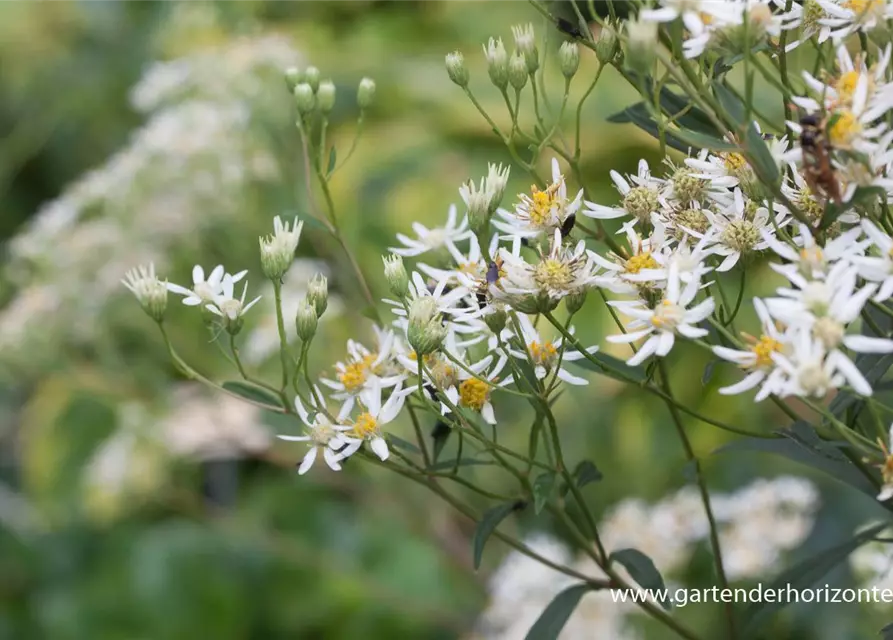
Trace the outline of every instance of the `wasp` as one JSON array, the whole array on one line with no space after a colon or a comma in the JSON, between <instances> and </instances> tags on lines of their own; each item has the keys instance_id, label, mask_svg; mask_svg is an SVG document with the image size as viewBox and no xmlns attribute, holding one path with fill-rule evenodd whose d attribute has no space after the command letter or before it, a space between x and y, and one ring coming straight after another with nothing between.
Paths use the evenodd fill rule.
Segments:
<instances>
[{"instance_id":1,"label":"wasp","mask_svg":"<svg viewBox=\"0 0 893 640\"><path fill-rule=\"evenodd\" d=\"M814 194L821 195L837 204L841 203L842 199L839 182L835 174L830 155L831 147L825 136L826 122L820 119L814 114L808 114L801 117L800 122L802 129L800 136L800 144L803 154L804 177L809 187Z\"/></svg>"}]
</instances>

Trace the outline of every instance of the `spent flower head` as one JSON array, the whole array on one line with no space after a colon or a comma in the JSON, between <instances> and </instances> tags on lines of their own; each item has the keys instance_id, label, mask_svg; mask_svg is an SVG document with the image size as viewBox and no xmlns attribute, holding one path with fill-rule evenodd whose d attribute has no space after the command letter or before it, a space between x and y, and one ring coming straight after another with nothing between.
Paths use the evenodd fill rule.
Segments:
<instances>
[{"instance_id":1,"label":"spent flower head","mask_svg":"<svg viewBox=\"0 0 893 640\"><path fill-rule=\"evenodd\" d=\"M167 306L167 297L168 291L167 284L158 280L155 273L154 264L142 265L128 271L122 282L135 296L145 312L157 322L162 322Z\"/></svg>"},{"instance_id":2,"label":"spent flower head","mask_svg":"<svg viewBox=\"0 0 893 640\"><path fill-rule=\"evenodd\" d=\"M265 276L274 281L279 281L292 264L303 226L303 222L295 218L290 228L288 222L284 223L278 215L274 219L274 233L259 238L261 265Z\"/></svg>"}]
</instances>

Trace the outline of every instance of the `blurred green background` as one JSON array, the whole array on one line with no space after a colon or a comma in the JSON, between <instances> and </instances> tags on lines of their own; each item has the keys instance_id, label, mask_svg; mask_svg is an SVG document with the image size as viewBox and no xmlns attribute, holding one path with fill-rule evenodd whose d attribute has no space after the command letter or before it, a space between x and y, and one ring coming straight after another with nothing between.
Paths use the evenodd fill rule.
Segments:
<instances>
[{"instance_id":1,"label":"blurred green background","mask_svg":"<svg viewBox=\"0 0 893 640\"><path fill-rule=\"evenodd\" d=\"M363 75L376 79L378 91L356 154L334 180L334 194L349 239L377 294L384 295L379 256L413 220L439 225L463 180L483 174L487 162L508 162L508 154L442 68L446 51L464 50L477 96L501 123L506 119L499 94L487 84L480 44L494 34L511 41L510 25L533 20L540 36L549 29L525 2L357 2L0 3L0 233L4 248L0 293L0 638L106 639L229 638L454 638L467 636L487 602L486 579L507 549L492 540L482 570L471 569L471 523L417 487L376 469L354 464L338 475L318 469L300 480L292 469L304 448L273 443L270 434L296 431L296 425L229 404L179 381L148 318L118 282L127 268L152 259L163 277L186 284L193 263L251 269L249 291L262 292L255 240L277 214L307 216L292 107L280 69L314 64L339 87L330 138L343 153L355 135L355 88ZM567 451L594 460L606 477L587 494L598 514L628 496L653 500L685 484L684 458L662 404L596 376L590 386L568 391L556 409ZM637 129L603 122L635 97L619 78L608 72L583 111L584 167L592 197L616 202L608 170L633 171L640 156L659 164L656 145ZM372 338L355 312L360 299L337 247L318 226L306 225L299 253L309 259L290 280L295 301L305 278L324 268L343 309L323 325L312 358L318 372L342 358L347 337ZM720 398L714 390L738 375L720 367L708 377L703 353L678 349L669 365L679 372L676 392L700 411L756 430L784 424L783 416L746 398ZM767 638L863 638L890 622L870 608L793 606L766 630ZM759 454L710 456L728 435L692 420L691 434L713 488L730 491L756 477L809 471ZM873 502L817 477L824 506L801 556L841 539L874 513ZM171 336L190 364L220 380L236 376L194 316L171 300ZM274 377L278 370L269 348L269 312L261 310L245 326L255 366ZM526 407L499 403L501 441L526 443ZM610 321L592 300L576 324L587 343L603 342ZM677 614L710 637L721 637L718 608L690 606ZM546 518L530 515L504 525L520 535L543 529L562 537ZM684 580L693 586L713 586L709 562L696 561ZM596 66L587 52L571 95L580 96ZM509 478L487 470L470 472L499 490L513 491ZM515 168L508 194L525 191L531 180ZM561 36L551 32L544 52L551 65ZM639 621L647 638L669 637L649 621ZM553 72L552 101L560 99L560 76ZM845 567L832 575L837 584L850 584ZM466 497L480 510L490 506L475 495Z\"/></svg>"}]
</instances>

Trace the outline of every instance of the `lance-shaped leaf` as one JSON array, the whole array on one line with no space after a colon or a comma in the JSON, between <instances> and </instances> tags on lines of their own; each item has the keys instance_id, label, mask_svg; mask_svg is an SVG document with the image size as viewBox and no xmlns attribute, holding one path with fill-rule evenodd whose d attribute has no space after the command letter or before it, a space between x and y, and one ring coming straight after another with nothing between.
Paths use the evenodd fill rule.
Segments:
<instances>
[{"instance_id":1,"label":"lance-shaped leaf","mask_svg":"<svg viewBox=\"0 0 893 640\"><path fill-rule=\"evenodd\" d=\"M246 381L227 381L222 384L223 388L232 393L248 400L252 402L267 406L271 411L283 411L285 408L280 398L275 394L264 388Z\"/></svg>"},{"instance_id":2,"label":"lance-shaped leaf","mask_svg":"<svg viewBox=\"0 0 893 640\"><path fill-rule=\"evenodd\" d=\"M522 510L527 504L522 500L518 500L501 504L486 511L482 516L477 526L473 539L473 564L475 569L480 567L484 547L491 534L495 531L501 521L505 519L508 515L516 511Z\"/></svg>"},{"instance_id":3,"label":"lance-shaped leaf","mask_svg":"<svg viewBox=\"0 0 893 640\"><path fill-rule=\"evenodd\" d=\"M549 604L527 633L525 640L556 640L584 594L591 589L587 584L579 584L570 587L559 593Z\"/></svg>"},{"instance_id":4,"label":"lance-shaped leaf","mask_svg":"<svg viewBox=\"0 0 893 640\"><path fill-rule=\"evenodd\" d=\"M625 567L633 579L643 588L652 590L652 595L656 598L660 598L661 605L666 609L670 609L670 603L666 597L664 580L652 561L647 555L636 549L630 548L614 552L609 556L609 561L619 563Z\"/></svg>"}]
</instances>

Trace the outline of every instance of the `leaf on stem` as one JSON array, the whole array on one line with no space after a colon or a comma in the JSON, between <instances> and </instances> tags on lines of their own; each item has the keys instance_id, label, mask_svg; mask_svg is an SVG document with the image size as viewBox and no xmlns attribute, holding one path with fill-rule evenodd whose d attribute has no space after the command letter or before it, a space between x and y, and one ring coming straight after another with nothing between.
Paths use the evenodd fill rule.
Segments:
<instances>
[{"instance_id":1,"label":"leaf on stem","mask_svg":"<svg viewBox=\"0 0 893 640\"><path fill-rule=\"evenodd\" d=\"M552 494L556 478L555 473L551 471L547 471L537 476L533 482L532 489L534 500L534 510L536 514L539 514Z\"/></svg>"},{"instance_id":2,"label":"leaf on stem","mask_svg":"<svg viewBox=\"0 0 893 640\"><path fill-rule=\"evenodd\" d=\"M597 365L587 358L582 358L571 363L593 372L594 371L620 380L640 383L646 380L647 376L645 369L641 366L630 366L620 359L598 351L591 356L600 364Z\"/></svg>"},{"instance_id":3,"label":"leaf on stem","mask_svg":"<svg viewBox=\"0 0 893 640\"><path fill-rule=\"evenodd\" d=\"M635 582L645 589L652 589L655 596L665 589L665 584L661 575L650 558L639 550L633 548L629 548L613 552L609 558L609 562L617 562L624 566ZM671 606L667 598L663 598L660 603L663 608L669 610Z\"/></svg>"},{"instance_id":4,"label":"leaf on stem","mask_svg":"<svg viewBox=\"0 0 893 640\"><path fill-rule=\"evenodd\" d=\"M245 381L226 381L221 386L226 390L234 394L253 402L269 406L269 410L280 411L285 409L281 399L274 393L258 385Z\"/></svg>"},{"instance_id":5,"label":"leaf on stem","mask_svg":"<svg viewBox=\"0 0 893 640\"><path fill-rule=\"evenodd\" d=\"M589 586L581 583L568 588L556 595L527 633L525 640L556 640L584 594L590 590Z\"/></svg>"},{"instance_id":6,"label":"leaf on stem","mask_svg":"<svg viewBox=\"0 0 893 640\"><path fill-rule=\"evenodd\" d=\"M890 524L885 522L873 526L857 534L851 538L835 546L829 548L789 568L776 577L764 591L768 592L779 589L794 589L799 590L810 588L836 566L843 561L856 549L870 540ZM745 637L751 637L760 624L787 604L783 598L780 602L766 600L752 605L746 609L742 618Z\"/></svg>"},{"instance_id":7,"label":"leaf on stem","mask_svg":"<svg viewBox=\"0 0 893 640\"><path fill-rule=\"evenodd\" d=\"M473 565L475 569L479 569L481 561L484 547L488 539L498 526L500 522L513 512L522 510L526 506L526 502L522 500L518 500L510 502L504 503L485 511L474 533L473 542Z\"/></svg>"},{"instance_id":8,"label":"leaf on stem","mask_svg":"<svg viewBox=\"0 0 893 640\"><path fill-rule=\"evenodd\" d=\"M415 454L420 454L421 452L419 448L414 444L391 433L387 433L387 440L395 447Z\"/></svg>"}]
</instances>

